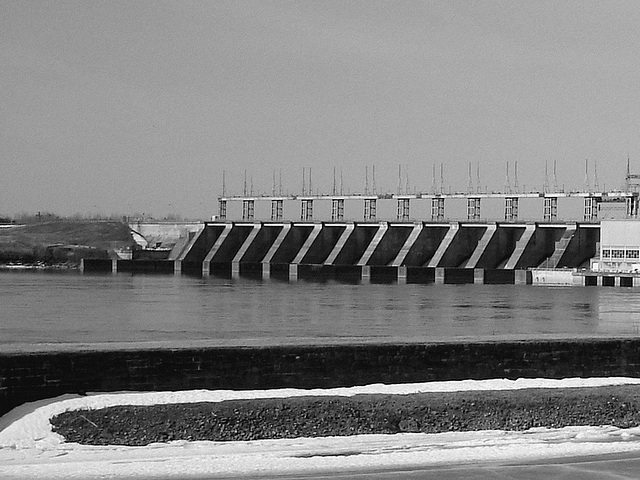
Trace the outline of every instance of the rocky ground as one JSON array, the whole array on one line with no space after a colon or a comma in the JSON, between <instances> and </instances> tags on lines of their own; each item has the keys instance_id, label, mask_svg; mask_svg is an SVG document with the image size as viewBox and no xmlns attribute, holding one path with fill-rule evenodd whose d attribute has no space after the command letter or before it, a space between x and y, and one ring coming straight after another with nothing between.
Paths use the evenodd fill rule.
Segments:
<instances>
[{"instance_id":1,"label":"rocky ground","mask_svg":"<svg viewBox=\"0 0 640 480\"><path fill-rule=\"evenodd\" d=\"M589 388L411 394L407 395L360 395L352 397L304 397L285 399L238 400L213 403L179 404L148 406L121 406L95 410L70 411L51 419L54 431L60 434L69 442L94 445L127 445L136 446L176 440L204 440L223 441L372 434L389 434L405 432L433 433L455 431L494 430L525 430L535 427L560 428L566 426L611 425L624 428L640 426L640 386L617 386Z\"/></svg>"}]
</instances>

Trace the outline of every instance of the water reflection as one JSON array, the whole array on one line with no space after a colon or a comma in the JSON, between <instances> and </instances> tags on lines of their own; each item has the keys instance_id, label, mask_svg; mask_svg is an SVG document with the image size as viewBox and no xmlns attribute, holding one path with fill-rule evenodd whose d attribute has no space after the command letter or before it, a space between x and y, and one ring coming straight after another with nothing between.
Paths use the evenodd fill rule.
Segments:
<instances>
[{"instance_id":1,"label":"water reflection","mask_svg":"<svg viewBox=\"0 0 640 480\"><path fill-rule=\"evenodd\" d=\"M602 287L606 289L606 295L601 295L598 304L599 328L599 332L613 335L617 334L624 335L638 335L640 332L640 298L635 290L607 287Z\"/></svg>"},{"instance_id":2,"label":"water reflection","mask_svg":"<svg viewBox=\"0 0 640 480\"><path fill-rule=\"evenodd\" d=\"M422 342L469 338L515 338L637 335L640 331L640 296L632 289L597 287L550 287L478 285L429 285L361 284L330 281L293 283L278 281L147 275L47 275L28 273L0 274L0 296L2 303L0 330L0 344L22 343L127 342L176 340L181 341L208 341L221 344L251 344L363 342L396 341Z\"/></svg>"}]
</instances>

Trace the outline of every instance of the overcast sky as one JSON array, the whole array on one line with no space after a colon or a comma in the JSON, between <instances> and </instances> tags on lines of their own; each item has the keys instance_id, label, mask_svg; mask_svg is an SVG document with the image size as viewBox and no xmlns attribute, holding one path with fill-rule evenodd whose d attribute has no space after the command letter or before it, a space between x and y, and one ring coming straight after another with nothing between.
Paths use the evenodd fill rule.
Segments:
<instances>
[{"instance_id":1,"label":"overcast sky","mask_svg":"<svg viewBox=\"0 0 640 480\"><path fill-rule=\"evenodd\" d=\"M475 185L478 164L482 188L503 190L508 162L512 185L516 160L520 188L542 189L546 162L550 174L556 161L558 184L568 189L583 189L586 163L592 187L596 162L599 187L610 189L623 186L628 154L633 169L640 173L640 4L636 1L312 1L48 1L4 0L0 4L0 214L43 211L65 214L123 213L174 214L204 218L215 212L225 170L227 194L242 194L245 171L255 194L271 194L274 172L287 193L301 192L303 168L311 168L313 190L328 193L332 190L334 168L342 172L345 192L363 192L366 168L375 166L377 191L396 192L399 164L409 178L410 190L431 192L433 166L443 164L445 186L465 192L470 161Z\"/></svg>"}]
</instances>

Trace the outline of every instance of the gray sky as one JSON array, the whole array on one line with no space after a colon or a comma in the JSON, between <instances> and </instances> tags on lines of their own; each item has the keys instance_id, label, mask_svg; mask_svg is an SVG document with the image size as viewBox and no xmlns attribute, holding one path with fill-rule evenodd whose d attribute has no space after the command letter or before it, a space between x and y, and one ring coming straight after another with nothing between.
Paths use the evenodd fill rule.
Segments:
<instances>
[{"instance_id":1,"label":"gray sky","mask_svg":"<svg viewBox=\"0 0 640 480\"><path fill-rule=\"evenodd\" d=\"M640 173L640 4L636 1L317 1L313 2L231 1L0 1L0 214L46 211L62 214L129 213L178 214L205 218L215 212L225 169L228 194L242 194L245 168L256 194L271 192L273 172L282 173L283 190L300 194L303 168L312 168L313 189L330 193L334 167L342 171L345 191L363 192L366 166L375 166L378 191L396 192L399 163L409 175L410 190L431 191L433 165L444 164L445 185L459 191L467 190L469 162L480 165L481 184L492 190L503 190L508 161L513 184L514 162L518 162L518 182L528 190L543 188L545 166L557 161L558 183L568 189L583 189L586 158L589 162L589 181L593 186L596 161L599 187L617 188L623 185L627 154L634 170Z\"/></svg>"}]
</instances>

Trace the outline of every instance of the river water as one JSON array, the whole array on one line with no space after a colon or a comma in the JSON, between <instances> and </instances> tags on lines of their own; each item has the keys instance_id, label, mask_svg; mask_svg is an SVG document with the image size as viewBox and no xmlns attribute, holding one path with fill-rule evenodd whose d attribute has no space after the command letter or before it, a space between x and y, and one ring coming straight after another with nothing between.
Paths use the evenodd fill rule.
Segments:
<instances>
[{"instance_id":1,"label":"river water","mask_svg":"<svg viewBox=\"0 0 640 480\"><path fill-rule=\"evenodd\" d=\"M164 275L85 275L75 272L6 272L0 272L0 351L44 344L66 345L141 342L205 342L209 345L251 345L392 342L421 342L471 339L519 339L557 337L621 337L640 335L640 296L636 289L609 287L564 287L509 285L439 285L353 284L333 282L289 282Z\"/></svg>"}]
</instances>

